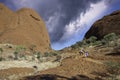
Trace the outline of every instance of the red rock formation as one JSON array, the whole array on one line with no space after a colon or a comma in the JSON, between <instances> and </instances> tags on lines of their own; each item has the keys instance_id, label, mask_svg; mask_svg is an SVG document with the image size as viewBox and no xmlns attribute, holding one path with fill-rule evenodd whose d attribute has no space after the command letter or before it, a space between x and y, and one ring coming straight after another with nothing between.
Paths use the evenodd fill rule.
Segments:
<instances>
[{"instance_id":1,"label":"red rock formation","mask_svg":"<svg viewBox=\"0 0 120 80\"><path fill-rule=\"evenodd\" d=\"M44 21L42 19L34 10L27 8L20 9L19 11L15 12L11 11L10 9L6 7L2 4L0 4L0 42L3 43L10 43L20 45L24 45L28 47L32 45L36 45L37 49L39 49L41 51L48 51L46 50L50 49L50 41L48 33L46 28L45 25Z\"/></svg>"},{"instance_id":2,"label":"red rock formation","mask_svg":"<svg viewBox=\"0 0 120 80\"><path fill-rule=\"evenodd\" d=\"M117 12L113 12L112 14L106 16L94 23L92 27L90 29L86 34L85 37L88 38L91 36L95 36L99 39L102 39L104 35L111 33L113 33L113 32L117 34L120 34L120 11L115 11Z\"/></svg>"}]
</instances>

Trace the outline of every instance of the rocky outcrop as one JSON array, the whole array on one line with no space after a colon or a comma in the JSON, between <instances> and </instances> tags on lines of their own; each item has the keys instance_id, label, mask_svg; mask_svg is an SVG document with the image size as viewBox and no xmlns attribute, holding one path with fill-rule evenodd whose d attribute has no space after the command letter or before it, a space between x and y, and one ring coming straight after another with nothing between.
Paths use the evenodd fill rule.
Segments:
<instances>
[{"instance_id":1,"label":"rocky outcrop","mask_svg":"<svg viewBox=\"0 0 120 80\"><path fill-rule=\"evenodd\" d=\"M117 34L120 34L120 11L116 11L111 14L106 16L105 16L101 19L94 23L92 27L90 29L86 34L85 37L88 38L91 36L96 36L98 39L102 39L104 35L111 33L113 33L113 32Z\"/></svg>"},{"instance_id":2,"label":"rocky outcrop","mask_svg":"<svg viewBox=\"0 0 120 80\"><path fill-rule=\"evenodd\" d=\"M32 45L36 45L36 48L41 51L46 51L50 49L50 41L48 33L46 28L45 25L44 21L42 19L34 10L27 8L20 9L19 11L15 12L12 11L8 8L2 4L0 4L0 43L9 43L19 45L23 45L27 47L31 46Z\"/></svg>"}]
</instances>

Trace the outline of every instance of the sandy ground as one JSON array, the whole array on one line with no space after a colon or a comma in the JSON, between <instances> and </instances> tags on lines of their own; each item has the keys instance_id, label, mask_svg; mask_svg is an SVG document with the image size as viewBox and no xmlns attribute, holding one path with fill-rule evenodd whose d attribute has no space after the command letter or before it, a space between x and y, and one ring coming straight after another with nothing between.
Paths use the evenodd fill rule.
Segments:
<instances>
[{"instance_id":1,"label":"sandy ground","mask_svg":"<svg viewBox=\"0 0 120 80\"><path fill-rule=\"evenodd\" d=\"M33 68L33 66L37 66L39 71L44 70L49 68L53 68L59 66L59 62L53 62L55 63L48 61L49 62L39 63L35 62L23 61L3 61L1 62L0 63L0 69L6 69L14 67L21 67L25 68L23 67L29 68Z\"/></svg>"}]
</instances>

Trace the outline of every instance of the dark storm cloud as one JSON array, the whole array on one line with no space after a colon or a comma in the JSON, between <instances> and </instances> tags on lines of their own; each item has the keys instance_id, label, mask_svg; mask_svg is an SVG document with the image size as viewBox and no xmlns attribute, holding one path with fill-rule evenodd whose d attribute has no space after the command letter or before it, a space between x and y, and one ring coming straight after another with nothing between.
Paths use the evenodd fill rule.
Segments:
<instances>
[{"instance_id":1,"label":"dark storm cloud","mask_svg":"<svg viewBox=\"0 0 120 80\"><path fill-rule=\"evenodd\" d=\"M0 2L3 2L4 4L5 0L0 0Z\"/></svg>"},{"instance_id":2,"label":"dark storm cloud","mask_svg":"<svg viewBox=\"0 0 120 80\"><path fill-rule=\"evenodd\" d=\"M60 19L59 17L59 22L55 26L52 31L54 32L50 32L50 37L52 42L56 42L60 40L64 34L65 32L65 26L67 25L72 21L76 20L78 16L82 13L84 13L88 10L89 10L91 2L92 3L96 3L102 0L56 0L56 3L52 4L49 4L53 6L49 6L47 10L45 10L45 12L43 11L39 11L45 20L46 21L50 18L48 17L55 16L56 16L57 19L58 15L54 15L55 13L59 13ZM50 26L47 28L51 28L52 26L47 25ZM43 12L45 13L43 14L42 12ZM54 21L51 22L54 23ZM41 10L43 10L42 8Z\"/></svg>"},{"instance_id":3,"label":"dark storm cloud","mask_svg":"<svg viewBox=\"0 0 120 80\"><path fill-rule=\"evenodd\" d=\"M8 7L13 10L16 10L17 8L14 4L12 0L0 0L0 3L3 3Z\"/></svg>"}]
</instances>

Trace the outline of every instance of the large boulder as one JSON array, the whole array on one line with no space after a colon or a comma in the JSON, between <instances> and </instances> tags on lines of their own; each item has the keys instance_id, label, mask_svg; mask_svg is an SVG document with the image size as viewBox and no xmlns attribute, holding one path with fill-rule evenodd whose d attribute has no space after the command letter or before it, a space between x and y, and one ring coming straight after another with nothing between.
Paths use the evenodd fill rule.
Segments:
<instances>
[{"instance_id":1,"label":"large boulder","mask_svg":"<svg viewBox=\"0 0 120 80\"><path fill-rule=\"evenodd\" d=\"M117 34L120 34L120 11L116 11L111 14L106 16L105 16L101 19L94 23L88 32L86 33L85 37L88 38L92 36L96 36L98 39L102 39L104 36L105 35L110 33L114 33L113 32Z\"/></svg>"},{"instance_id":2,"label":"large boulder","mask_svg":"<svg viewBox=\"0 0 120 80\"><path fill-rule=\"evenodd\" d=\"M48 33L44 22L40 16L33 10L28 8L23 8L18 11L14 12L2 4L0 4L0 43L9 43L17 45L23 45L27 47L29 47L33 45L35 45L38 50L42 51L46 51L50 49L50 41Z\"/></svg>"}]
</instances>

